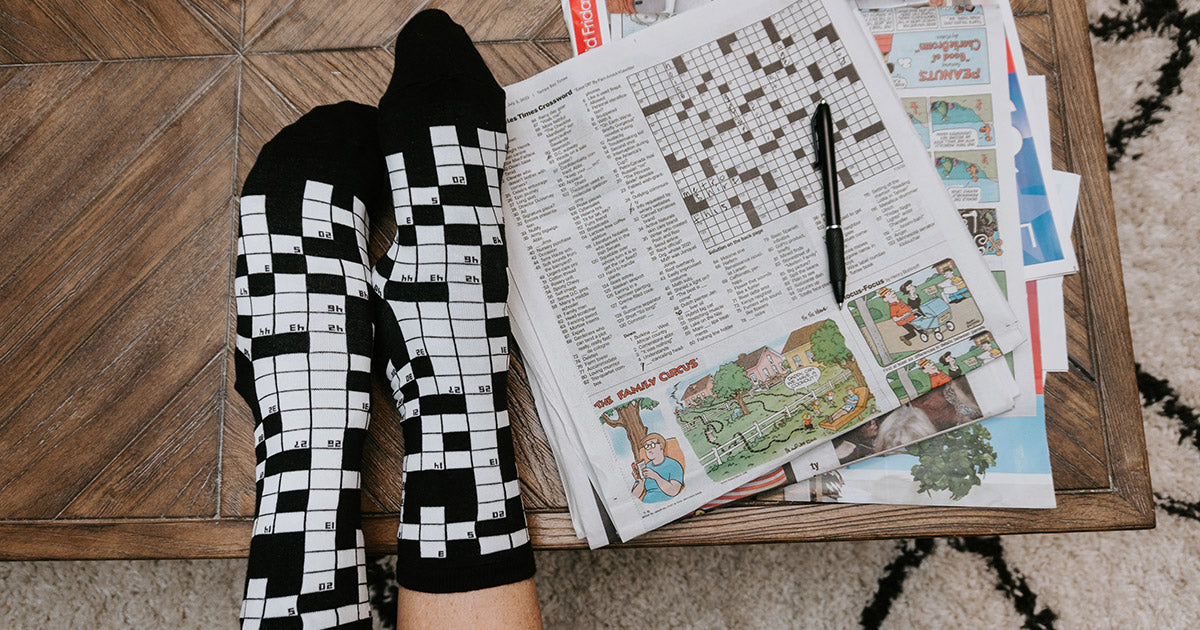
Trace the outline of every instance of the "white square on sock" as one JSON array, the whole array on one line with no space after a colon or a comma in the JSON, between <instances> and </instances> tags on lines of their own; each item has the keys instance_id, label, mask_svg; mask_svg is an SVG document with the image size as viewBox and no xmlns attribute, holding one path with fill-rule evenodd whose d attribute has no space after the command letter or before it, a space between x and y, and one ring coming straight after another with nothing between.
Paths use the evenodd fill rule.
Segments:
<instances>
[{"instance_id":1,"label":"white square on sock","mask_svg":"<svg viewBox=\"0 0 1200 630\"><path fill-rule=\"evenodd\" d=\"M329 531L322 531L318 532L307 532L305 536L305 548L312 551L331 550L336 550L336 536L335 532Z\"/></svg>"},{"instance_id":2,"label":"white square on sock","mask_svg":"<svg viewBox=\"0 0 1200 630\"><path fill-rule=\"evenodd\" d=\"M448 205L443 207L445 224L473 224L477 222L477 218L475 208L471 206L452 206Z\"/></svg>"},{"instance_id":3,"label":"white square on sock","mask_svg":"<svg viewBox=\"0 0 1200 630\"><path fill-rule=\"evenodd\" d=\"M338 618L337 613L333 610L320 610L316 611L303 613L301 616L303 620L303 627L308 628L331 628L338 625Z\"/></svg>"},{"instance_id":4,"label":"white square on sock","mask_svg":"<svg viewBox=\"0 0 1200 630\"><path fill-rule=\"evenodd\" d=\"M302 583L301 592L306 594L333 590L335 581L335 572L331 570L313 573L305 573Z\"/></svg>"},{"instance_id":5,"label":"white square on sock","mask_svg":"<svg viewBox=\"0 0 1200 630\"><path fill-rule=\"evenodd\" d=\"M431 144L434 146L451 145L458 145L459 143L457 131L454 125L447 125L445 126L436 126L430 127L430 132Z\"/></svg>"},{"instance_id":6,"label":"white square on sock","mask_svg":"<svg viewBox=\"0 0 1200 630\"><path fill-rule=\"evenodd\" d=\"M331 551L310 552L305 553L303 569L305 573L321 571L332 570L336 568L337 558L337 552Z\"/></svg>"},{"instance_id":7,"label":"white square on sock","mask_svg":"<svg viewBox=\"0 0 1200 630\"><path fill-rule=\"evenodd\" d=\"M413 187L409 189L412 202L411 205L436 205L440 203L439 191L437 187Z\"/></svg>"},{"instance_id":8,"label":"white square on sock","mask_svg":"<svg viewBox=\"0 0 1200 630\"><path fill-rule=\"evenodd\" d=\"M286 512L275 515L275 533L288 532L295 532L304 531L304 512Z\"/></svg>"},{"instance_id":9,"label":"white square on sock","mask_svg":"<svg viewBox=\"0 0 1200 630\"><path fill-rule=\"evenodd\" d=\"M448 432L455 432L468 430L467 418L465 414L444 414L442 418L443 431Z\"/></svg>"},{"instance_id":10,"label":"white square on sock","mask_svg":"<svg viewBox=\"0 0 1200 630\"><path fill-rule=\"evenodd\" d=\"M264 616L266 618L296 616L296 608L297 596L292 595L283 597L275 597L267 599L265 603Z\"/></svg>"},{"instance_id":11,"label":"white square on sock","mask_svg":"<svg viewBox=\"0 0 1200 630\"><path fill-rule=\"evenodd\" d=\"M477 500L482 503L488 503L498 501L503 501L505 498L502 484L485 484L476 487L477 496Z\"/></svg>"},{"instance_id":12,"label":"white square on sock","mask_svg":"<svg viewBox=\"0 0 1200 630\"><path fill-rule=\"evenodd\" d=\"M357 549L345 549L336 552L337 558L337 568L345 568L355 566L357 562Z\"/></svg>"},{"instance_id":13,"label":"white square on sock","mask_svg":"<svg viewBox=\"0 0 1200 630\"><path fill-rule=\"evenodd\" d=\"M454 164L437 166L438 184L441 186L458 186L467 185L467 177L464 168L460 165Z\"/></svg>"},{"instance_id":14,"label":"white square on sock","mask_svg":"<svg viewBox=\"0 0 1200 630\"><path fill-rule=\"evenodd\" d=\"M497 535L495 536L487 536L479 538L480 550L481 554L488 554L512 548L510 538L506 535Z\"/></svg>"},{"instance_id":15,"label":"white square on sock","mask_svg":"<svg viewBox=\"0 0 1200 630\"><path fill-rule=\"evenodd\" d=\"M305 187L304 198L327 202L330 202L332 197L332 185L322 183L308 180Z\"/></svg>"},{"instance_id":16,"label":"white square on sock","mask_svg":"<svg viewBox=\"0 0 1200 630\"><path fill-rule=\"evenodd\" d=\"M396 153L386 156L386 161L389 172L401 171L405 169L405 161L402 153Z\"/></svg>"},{"instance_id":17,"label":"white square on sock","mask_svg":"<svg viewBox=\"0 0 1200 630\"><path fill-rule=\"evenodd\" d=\"M240 203L240 211L242 215L251 214L260 214L265 213L265 195L249 195L241 198Z\"/></svg>"},{"instance_id":18,"label":"white square on sock","mask_svg":"<svg viewBox=\"0 0 1200 630\"><path fill-rule=\"evenodd\" d=\"M474 522L465 522L451 523L447 525L447 540L456 540L471 539L475 538Z\"/></svg>"},{"instance_id":19,"label":"white square on sock","mask_svg":"<svg viewBox=\"0 0 1200 630\"><path fill-rule=\"evenodd\" d=\"M247 581L246 599L262 599L266 597L267 578L252 578Z\"/></svg>"},{"instance_id":20,"label":"white square on sock","mask_svg":"<svg viewBox=\"0 0 1200 630\"><path fill-rule=\"evenodd\" d=\"M445 524L445 508L441 506L433 507L420 507L420 521L424 524Z\"/></svg>"},{"instance_id":21,"label":"white square on sock","mask_svg":"<svg viewBox=\"0 0 1200 630\"><path fill-rule=\"evenodd\" d=\"M496 432L489 430L482 431L472 431L470 434L470 443L473 450L493 448L497 448L497 441Z\"/></svg>"},{"instance_id":22,"label":"white square on sock","mask_svg":"<svg viewBox=\"0 0 1200 630\"><path fill-rule=\"evenodd\" d=\"M445 453L446 468L450 470L470 468L472 464L471 452L467 451L451 451Z\"/></svg>"},{"instance_id":23,"label":"white square on sock","mask_svg":"<svg viewBox=\"0 0 1200 630\"><path fill-rule=\"evenodd\" d=\"M424 541L420 543L420 555L424 558L440 558L445 557L446 545L444 541Z\"/></svg>"}]
</instances>

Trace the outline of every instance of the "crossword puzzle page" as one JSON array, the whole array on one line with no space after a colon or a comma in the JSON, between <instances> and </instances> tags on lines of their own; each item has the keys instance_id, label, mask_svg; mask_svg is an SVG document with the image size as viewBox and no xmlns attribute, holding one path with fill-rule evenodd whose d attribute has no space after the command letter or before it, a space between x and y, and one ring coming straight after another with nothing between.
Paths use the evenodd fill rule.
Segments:
<instances>
[{"instance_id":1,"label":"crossword puzzle page","mask_svg":"<svg viewBox=\"0 0 1200 630\"><path fill-rule=\"evenodd\" d=\"M512 281L509 308L543 423L562 472L577 532L594 546L630 538L665 524L902 403L896 380L911 376L898 368L953 349L962 355L1009 351L1024 340L1024 333L939 181L920 139L901 107L874 46L849 5L841 0L714 2L587 53L507 89L509 150L501 187ZM834 303L826 261L822 185L814 163L813 112L822 100L832 108L848 277L846 306ZM930 387L931 373L921 373L914 386Z\"/></svg>"}]
</instances>

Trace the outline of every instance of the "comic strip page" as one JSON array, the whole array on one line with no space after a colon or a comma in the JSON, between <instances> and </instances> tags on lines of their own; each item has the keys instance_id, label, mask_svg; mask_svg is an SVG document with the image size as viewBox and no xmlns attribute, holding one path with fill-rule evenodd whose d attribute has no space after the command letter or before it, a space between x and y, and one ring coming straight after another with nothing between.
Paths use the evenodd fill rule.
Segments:
<instances>
[{"instance_id":1,"label":"comic strip page","mask_svg":"<svg viewBox=\"0 0 1200 630\"><path fill-rule=\"evenodd\" d=\"M712 4L682 14L648 31L608 44L508 89L509 147L502 193L509 246L513 332L540 382L539 416L557 425L548 433L575 503L593 501L597 507L578 524L593 544L625 540L668 522L779 466L782 461L897 407L901 400L886 374L985 330L998 352L1010 352L1024 341L1023 330L933 169L909 167L929 159L903 110L890 104L888 78L850 8L835 2L758 0ZM843 228L846 236L849 305L839 309L828 288L821 183L812 164L811 115L822 99L834 109ZM891 315L889 291L903 296L907 314ZM919 314L910 304L909 288L916 288Z\"/></svg>"}]
</instances>

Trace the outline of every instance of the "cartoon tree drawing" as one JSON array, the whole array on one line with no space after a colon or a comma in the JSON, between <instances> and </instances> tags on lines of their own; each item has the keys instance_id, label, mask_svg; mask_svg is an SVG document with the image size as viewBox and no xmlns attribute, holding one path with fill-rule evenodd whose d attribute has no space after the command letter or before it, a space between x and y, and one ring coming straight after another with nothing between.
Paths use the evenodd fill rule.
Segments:
<instances>
[{"instance_id":1,"label":"cartoon tree drawing","mask_svg":"<svg viewBox=\"0 0 1200 630\"><path fill-rule=\"evenodd\" d=\"M966 497L973 487L982 484L981 476L988 468L996 464L996 454L990 443L991 436L988 429L977 423L909 446L906 452L919 458L919 462L911 468L912 478L919 483L918 491L932 494L935 490L950 490L952 501Z\"/></svg>"},{"instance_id":2,"label":"cartoon tree drawing","mask_svg":"<svg viewBox=\"0 0 1200 630\"><path fill-rule=\"evenodd\" d=\"M722 364L714 376L713 394L720 399L734 399L740 408L742 415L748 415L749 412L743 400L744 394L752 389L754 385L746 373L745 369L733 362Z\"/></svg>"},{"instance_id":3,"label":"cartoon tree drawing","mask_svg":"<svg viewBox=\"0 0 1200 630\"><path fill-rule=\"evenodd\" d=\"M641 409L652 410L660 404L655 400L643 397L639 397L604 411L600 416L601 421L611 427L624 429L632 451L635 461L648 433L648 430L641 418ZM615 418L611 415L615 412Z\"/></svg>"},{"instance_id":4,"label":"cartoon tree drawing","mask_svg":"<svg viewBox=\"0 0 1200 630\"><path fill-rule=\"evenodd\" d=\"M811 335L811 351L814 360L825 365L837 365L852 372L858 386L866 386L866 381L852 353L846 345L844 337L832 319L827 321Z\"/></svg>"}]
</instances>

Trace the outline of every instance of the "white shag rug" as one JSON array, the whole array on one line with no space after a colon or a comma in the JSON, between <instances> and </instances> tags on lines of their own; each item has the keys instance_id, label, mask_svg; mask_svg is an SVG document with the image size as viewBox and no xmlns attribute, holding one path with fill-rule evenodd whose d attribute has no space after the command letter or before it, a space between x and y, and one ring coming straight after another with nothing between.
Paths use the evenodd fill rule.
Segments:
<instances>
[{"instance_id":1,"label":"white shag rug","mask_svg":"<svg viewBox=\"0 0 1200 630\"><path fill-rule=\"evenodd\" d=\"M1111 175L1157 509L1158 528L1148 531L953 539L673 549L623 549L594 552L539 552L537 582L546 626L553 628L627 627L850 628L972 627L983 628L1193 628L1200 617L1200 370L1200 319L1192 306L1200 292L1200 263L1194 249L1200 182L1190 171L1200 159L1200 60L1200 0L1089 1L1101 101L1112 166ZM237 560L0 563L0 628L233 628L239 608L244 566ZM372 567L372 580L381 585L392 560L384 557ZM1162 330L1181 330L1177 336L1162 336Z\"/></svg>"}]
</instances>

